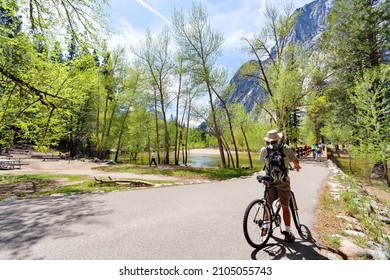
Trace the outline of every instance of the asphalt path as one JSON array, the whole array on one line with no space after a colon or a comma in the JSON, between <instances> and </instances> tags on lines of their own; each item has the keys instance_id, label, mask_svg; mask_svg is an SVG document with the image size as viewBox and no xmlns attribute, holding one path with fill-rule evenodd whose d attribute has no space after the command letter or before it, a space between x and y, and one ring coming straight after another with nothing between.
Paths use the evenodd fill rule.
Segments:
<instances>
[{"instance_id":1,"label":"asphalt path","mask_svg":"<svg viewBox=\"0 0 390 280\"><path fill-rule=\"evenodd\" d=\"M57 198L41 198L0 203L0 259L7 260L29 259L62 260L209 260L292 259L322 259L312 235L317 200L328 173L327 163L318 163L311 161L302 161L302 172L291 172L292 185L299 207L301 222L304 226L308 237L303 239L298 236L294 243L285 243L277 230L266 247L261 249L253 249L245 240L242 228L242 220L245 209L251 201L262 195L263 187L257 181L255 176L215 183L173 186L98 194L89 194L69 196Z\"/></svg>"}]
</instances>

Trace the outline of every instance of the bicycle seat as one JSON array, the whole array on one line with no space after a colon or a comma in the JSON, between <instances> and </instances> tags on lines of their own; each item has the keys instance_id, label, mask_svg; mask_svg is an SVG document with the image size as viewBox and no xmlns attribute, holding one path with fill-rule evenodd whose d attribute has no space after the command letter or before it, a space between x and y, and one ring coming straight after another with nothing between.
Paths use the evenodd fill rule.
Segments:
<instances>
[{"instance_id":1,"label":"bicycle seat","mask_svg":"<svg viewBox=\"0 0 390 280\"><path fill-rule=\"evenodd\" d=\"M266 176L262 175L259 175L256 177L259 182L261 183L265 182L269 182L271 181L271 177L267 175Z\"/></svg>"}]
</instances>

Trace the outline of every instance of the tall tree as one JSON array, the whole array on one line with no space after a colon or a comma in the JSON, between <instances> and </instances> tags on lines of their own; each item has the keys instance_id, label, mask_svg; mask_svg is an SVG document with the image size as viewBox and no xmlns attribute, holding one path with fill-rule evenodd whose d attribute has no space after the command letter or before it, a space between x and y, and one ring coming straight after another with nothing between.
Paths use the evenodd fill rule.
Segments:
<instances>
[{"instance_id":1,"label":"tall tree","mask_svg":"<svg viewBox=\"0 0 390 280\"><path fill-rule=\"evenodd\" d=\"M388 113L385 109L389 101L386 98L386 94L378 94L384 87L389 92L389 84L382 81L379 74L372 74L383 72L383 65L388 65L390 60L389 54L390 40L390 2L377 0L335 0L334 7L328 18L327 29L323 35L321 49L326 55L326 65L333 75L331 77L331 85L327 99L332 109L333 124L337 123L351 130L351 139L356 147L361 148L365 145L359 135L372 133L376 135L380 130L376 130L378 126L385 127ZM372 115L362 104L361 100L366 100L373 97L372 104L379 115L375 120L378 124L362 127L356 123L356 119L363 111ZM379 147L381 142L388 142L388 134L381 134L381 139L374 140ZM387 170L387 163L383 160L376 165L381 165L383 170ZM360 82L365 87L356 87Z\"/></svg>"},{"instance_id":2,"label":"tall tree","mask_svg":"<svg viewBox=\"0 0 390 280\"><path fill-rule=\"evenodd\" d=\"M170 84L170 80L172 72L172 55L169 50L170 48L170 36L168 28L164 28L162 32L155 38L153 38L149 30L146 31L145 40L136 47L132 48L133 53L137 56L140 62L144 66L153 90L155 94L155 104L159 103L159 108L161 111L164 127L165 137L164 141L165 151L164 163L169 165L170 143L167 116L166 112L167 108L168 90ZM158 128L156 128L156 133L158 133ZM156 114L159 114L156 109Z\"/></svg>"},{"instance_id":3,"label":"tall tree","mask_svg":"<svg viewBox=\"0 0 390 280\"><path fill-rule=\"evenodd\" d=\"M206 9L200 4L193 4L191 11L187 16L180 11L174 10L173 25L175 38L178 45L180 54L190 66L192 77L195 81L203 83L209 98L209 103L211 110L211 120L212 130L217 140L219 149L222 167L226 167L226 164L221 129L218 125L215 104L215 98L213 89L218 87L221 82L218 78L216 64L217 59L220 57L222 48L223 39L222 35L212 30L209 21Z\"/></svg>"},{"instance_id":4,"label":"tall tree","mask_svg":"<svg viewBox=\"0 0 390 280\"><path fill-rule=\"evenodd\" d=\"M353 116L356 109L350 98L353 94L354 82L356 76L362 76L365 69L367 69L378 66L383 63L387 63L390 59L388 51L390 42L390 31L389 14L390 6L389 1L371 0L335 0L333 8L327 20L327 27L322 37L321 44L321 49L326 55L325 65L331 74L331 89L328 91L329 95L328 101L333 105L333 115L347 124L353 127L353 124L349 120L353 120Z\"/></svg>"},{"instance_id":5,"label":"tall tree","mask_svg":"<svg viewBox=\"0 0 390 280\"><path fill-rule=\"evenodd\" d=\"M117 139L117 143L115 156L114 161L118 161L118 159L126 132L128 129L128 125L132 110L138 105L135 103L140 101L138 96L140 96L142 82L141 79L141 73L136 67L132 68L125 66L120 70L118 74L120 78L117 88L118 94L119 108L118 112L119 116Z\"/></svg>"},{"instance_id":6,"label":"tall tree","mask_svg":"<svg viewBox=\"0 0 390 280\"><path fill-rule=\"evenodd\" d=\"M306 58L305 51L292 42L287 45L287 40L296 24L299 13L293 13L293 5L289 4L285 6L284 14L280 14L276 8L267 4L265 14L267 21L266 25L260 33L255 35L251 38L245 38L247 45L247 51L253 55L255 59L252 63L248 63L242 72L242 75L257 78L262 88L267 93L267 102L260 104L262 109L267 112L272 121L279 131L283 132L284 137L288 137L288 124L291 116L296 110L302 106L307 93L303 88L303 84L305 76L302 70ZM273 46L272 50L269 46Z\"/></svg>"},{"instance_id":7,"label":"tall tree","mask_svg":"<svg viewBox=\"0 0 390 280\"><path fill-rule=\"evenodd\" d=\"M354 140L359 144L356 148L358 158L368 160L375 166L370 170L373 174L367 174L376 176L386 181L388 187L390 187L390 182L388 172L388 161L390 157L388 150L390 143L389 137L390 133L390 65L383 65L380 67L374 67L365 71L362 78L356 79L355 90L355 95L351 98L357 109L355 113L355 132L353 136ZM363 164L362 169L367 169L367 165Z\"/></svg>"},{"instance_id":8,"label":"tall tree","mask_svg":"<svg viewBox=\"0 0 390 280\"><path fill-rule=\"evenodd\" d=\"M57 143L68 131L65 127L65 120L68 120L72 110L85 97L85 93L81 90L85 84L84 75L92 69L88 65L80 66L82 60L64 65L62 59L55 60L50 59L61 54L56 39L63 34L61 39L65 43L71 37L77 38L84 50L84 54L88 55L84 44L94 42L98 34L98 26L102 26L105 18L101 12L105 1L95 3L85 0L63 1L59 2L51 1L29 1L13 0L0 2L1 15L0 32L0 79L11 101L14 96L21 105L17 115L22 121L16 129L28 140L42 147ZM23 18L24 28L20 29L21 18ZM77 82L83 80L83 85ZM9 103L3 103L9 108ZM94 75L92 70L90 77Z\"/></svg>"}]
</instances>

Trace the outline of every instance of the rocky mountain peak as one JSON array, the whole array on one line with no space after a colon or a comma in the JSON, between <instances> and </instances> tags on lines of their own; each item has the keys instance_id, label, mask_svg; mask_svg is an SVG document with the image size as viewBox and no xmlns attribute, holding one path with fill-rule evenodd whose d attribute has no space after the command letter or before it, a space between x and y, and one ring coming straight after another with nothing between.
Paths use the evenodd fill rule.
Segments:
<instances>
[{"instance_id":1,"label":"rocky mountain peak","mask_svg":"<svg viewBox=\"0 0 390 280\"><path fill-rule=\"evenodd\" d=\"M295 11L300 13L296 27L288 39L288 42L296 42L302 44L306 47L311 48L315 48L318 39L321 33L323 33L325 29L326 19L332 8L333 8L334 0L317 0L303 6ZM236 85L236 90L232 93L226 103L237 102L242 103L246 108L248 112L252 110L256 102L261 102L266 96L266 94L259 84L258 79L251 77L253 78L244 77L239 74L244 64L236 73L232 78L230 83Z\"/></svg>"}]
</instances>

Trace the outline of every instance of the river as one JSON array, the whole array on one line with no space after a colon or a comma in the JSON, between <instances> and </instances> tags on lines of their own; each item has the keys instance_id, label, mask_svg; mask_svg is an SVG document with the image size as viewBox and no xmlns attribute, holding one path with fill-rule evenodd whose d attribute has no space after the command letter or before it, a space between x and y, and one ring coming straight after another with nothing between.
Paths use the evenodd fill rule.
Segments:
<instances>
[{"instance_id":1,"label":"river","mask_svg":"<svg viewBox=\"0 0 390 280\"><path fill-rule=\"evenodd\" d=\"M203 148L205 149L192 149L189 151L187 163L188 166L199 167L216 167L220 165L220 159L219 150L213 149ZM240 166L249 166L249 160L247 152L239 152ZM149 155L146 153L144 154L138 154L137 164L148 164L148 159ZM252 152L251 154L252 160L254 165L259 167L258 153ZM119 161L128 161L128 156L122 154ZM179 164L182 165L182 154L180 154ZM171 152L171 163L174 162L173 155ZM160 157L164 156L161 152ZM233 152L233 156L235 159L235 155Z\"/></svg>"}]
</instances>

